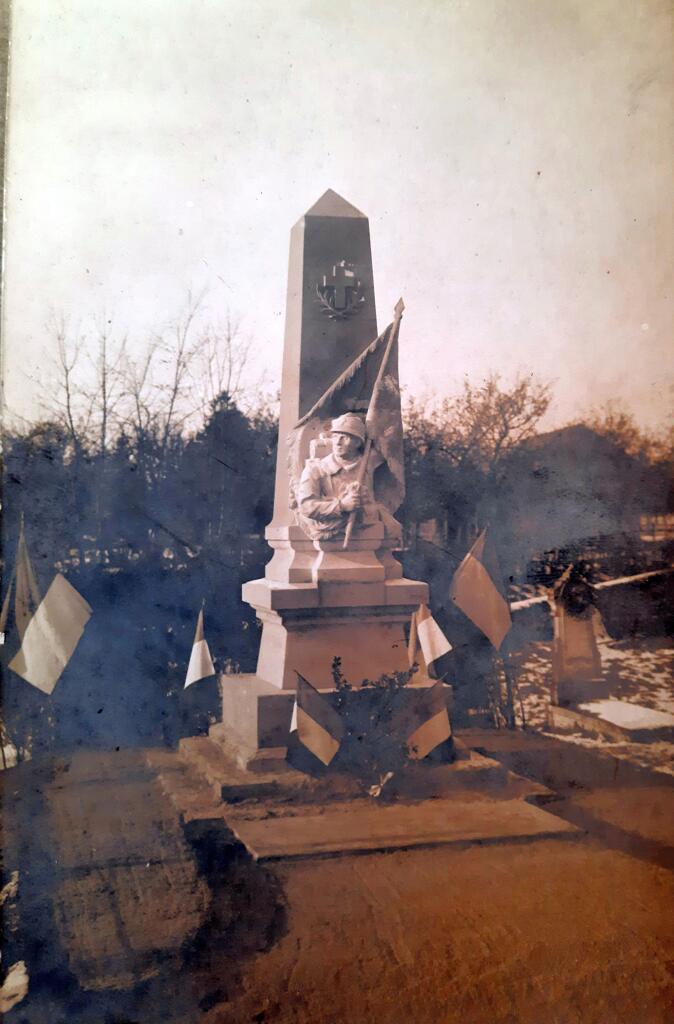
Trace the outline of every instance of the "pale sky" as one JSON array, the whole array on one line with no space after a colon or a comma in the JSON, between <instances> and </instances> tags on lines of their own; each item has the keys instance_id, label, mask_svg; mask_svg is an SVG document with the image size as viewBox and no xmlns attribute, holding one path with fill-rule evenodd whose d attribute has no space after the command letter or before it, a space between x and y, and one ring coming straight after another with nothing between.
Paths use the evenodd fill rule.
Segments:
<instances>
[{"instance_id":1,"label":"pale sky","mask_svg":"<svg viewBox=\"0 0 674 1024\"><path fill-rule=\"evenodd\" d=\"M31 416L37 407L53 342L45 326L54 311L77 321L108 314L133 343L180 313L188 290L208 289L206 314L216 321L229 306L256 340L257 361L279 383L290 225L330 186L369 216L380 328L401 294L407 306L401 342L401 381L410 393L456 391L465 374L476 382L492 369L508 377L519 369L556 382L550 425L561 423L614 396L623 399L644 425L658 425L671 405L674 241L670 182L674 152L672 6L667 0L287 0L14 0L10 86L4 308L4 372L9 409Z\"/></svg>"}]
</instances>

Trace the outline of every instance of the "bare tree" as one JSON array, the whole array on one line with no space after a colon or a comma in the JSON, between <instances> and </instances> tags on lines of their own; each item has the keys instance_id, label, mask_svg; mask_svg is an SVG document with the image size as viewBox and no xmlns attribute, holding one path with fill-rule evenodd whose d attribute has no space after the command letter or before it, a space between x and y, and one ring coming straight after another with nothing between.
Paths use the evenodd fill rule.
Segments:
<instances>
[{"instance_id":1,"label":"bare tree","mask_svg":"<svg viewBox=\"0 0 674 1024\"><path fill-rule=\"evenodd\" d=\"M232 402L240 405L253 390L257 394L263 382L264 373L251 387L245 387L244 380L252 347L252 338L242 336L241 323L228 312L222 322L214 327L210 326L206 327L202 335L201 366L203 372L202 389L204 408L208 409L221 395L226 394Z\"/></svg>"},{"instance_id":2,"label":"bare tree","mask_svg":"<svg viewBox=\"0 0 674 1024\"><path fill-rule=\"evenodd\" d=\"M612 399L600 407L593 409L585 421L586 425L611 441L629 455L651 463L671 461L674 454L674 424L671 420L658 431L648 431L639 426L633 414L627 410L619 400Z\"/></svg>"},{"instance_id":3,"label":"bare tree","mask_svg":"<svg viewBox=\"0 0 674 1024\"><path fill-rule=\"evenodd\" d=\"M94 371L94 385L91 391L91 405L93 414L97 420L96 434L98 441L98 451L102 459L106 458L109 442L123 419L122 404L126 398L126 393L122 370L126 346L126 337L116 341L111 330L111 320L102 320L97 327L97 355L91 358L92 367Z\"/></svg>"},{"instance_id":4,"label":"bare tree","mask_svg":"<svg viewBox=\"0 0 674 1024\"><path fill-rule=\"evenodd\" d=\"M56 391L49 389L51 404L50 412L65 429L69 438L74 456L79 457L86 450L94 402L86 396L80 384L81 355L84 344L84 338L78 329L73 331L65 317L57 316L52 319L51 327L56 343Z\"/></svg>"},{"instance_id":5,"label":"bare tree","mask_svg":"<svg viewBox=\"0 0 674 1024\"><path fill-rule=\"evenodd\" d=\"M454 527L466 542L480 525L482 503L496 492L509 456L534 433L551 400L550 385L541 383L528 376L519 376L510 387L503 385L498 374L491 373L481 385L474 385L465 379L460 395L440 400L433 398L425 403L409 401L405 409L408 452L411 472L418 475L419 482L432 480L434 492L419 498L420 514L424 515L451 497L454 515L462 518Z\"/></svg>"},{"instance_id":6,"label":"bare tree","mask_svg":"<svg viewBox=\"0 0 674 1024\"><path fill-rule=\"evenodd\" d=\"M454 465L459 466L471 461L490 477L494 474L500 462L524 441L533 435L551 400L551 387L528 376L519 376L511 387L503 387L499 374L491 373L481 385L475 386L466 379L458 396L437 401L432 399L425 407L413 401L406 407L406 418L411 429L423 444L422 435L426 435L426 444L432 444L446 455Z\"/></svg>"},{"instance_id":7,"label":"bare tree","mask_svg":"<svg viewBox=\"0 0 674 1024\"><path fill-rule=\"evenodd\" d=\"M480 464L490 479L494 476L500 463L524 441L533 435L539 422L547 410L551 400L551 385L541 383L528 376L518 376L510 388L502 387L499 374L491 373L482 386L474 387L466 380L461 394L454 404L454 421L458 428L460 444L468 454Z\"/></svg>"}]
</instances>

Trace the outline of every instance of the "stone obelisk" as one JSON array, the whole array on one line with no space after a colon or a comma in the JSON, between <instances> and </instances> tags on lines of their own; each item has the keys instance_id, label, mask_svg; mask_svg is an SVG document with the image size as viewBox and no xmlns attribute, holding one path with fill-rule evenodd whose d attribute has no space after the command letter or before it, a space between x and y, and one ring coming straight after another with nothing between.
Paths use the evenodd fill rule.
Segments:
<instances>
[{"instance_id":1,"label":"stone obelisk","mask_svg":"<svg viewBox=\"0 0 674 1024\"><path fill-rule=\"evenodd\" d=\"M306 213L291 230L279 430L279 454L276 471L274 514L271 530L292 525L295 521L289 505L289 484L284 442L299 419L307 412L333 382L377 336L377 326L368 218L329 189ZM336 315L330 316L319 296L330 289ZM356 305L349 309L357 289Z\"/></svg>"},{"instance_id":2,"label":"stone obelisk","mask_svg":"<svg viewBox=\"0 0 674 1024\"><path fill-rule=\"evenodd\" d=\"M297 467L323 453L328 440L323 433L303 436L294 482L287 439L297 435L297 426L341 376L348 380L328 414L365 414L385 358L389 385L397 392L397 345L372 349L377 330L368 218L329 189L292 229L291 235L274 515L265 536L274 553L262 578L244 584L243 597L254 609L263 626L256 674L222 677L223 720L210 732L243 767L255 768L282 760L285 754L298 672L319 689L332 689L332 660L338 655L346 678L354 684L408 668L405 627L419 604L428 600L427 584L402 578L401 564L392 555L394 544L381 522L358 528L345 551L342 541L313 539L302 525L296 500ZM351 378L354 360L358 360L359 371ZM417 686L430 683L418 677Z\"/></svg>"},{"instance_id":3,"label":"stone obelisk","mask_svg":"<svg viewBox=\"0 0 674 1024\"><path fill-rule=\"evenodd\" d=\"M307 537L292 511L286 440L296 424L377 336L374 288L368 219L357 209L329 189L292 229L291 237L274 517L265 534L274 554L264 578L244 585L243 594L264 624L257 675L279 688L295 689L297 670L318 687L331 687L331 659L339 655L347 678L357 681L407 667L403 628L411 613L427 595L426 584L402 579L402 569L376 529L360 536L344 554L337 545L320 545ZM366 368L358 383L366 393L370 384ZM349 399L352 408L360 408L357 385ZM397 364L389 370L397 380Z\"/></svg>"}]
</instances>

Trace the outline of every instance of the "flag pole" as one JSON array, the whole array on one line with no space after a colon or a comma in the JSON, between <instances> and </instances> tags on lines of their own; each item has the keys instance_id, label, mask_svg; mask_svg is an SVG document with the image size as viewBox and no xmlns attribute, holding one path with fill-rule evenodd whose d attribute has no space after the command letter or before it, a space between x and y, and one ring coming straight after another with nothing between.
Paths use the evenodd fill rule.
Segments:
<instances>
[{"instance_id":1,"label":"flag pole","mask_svg":"<svg viewBox=\"0 0 674 1024\"><path fill-rule=\"evenodd\" d=\"M369 404L365 422L367 427L368 421L376 404L386 368L394 343L397 339L405 305L401 297L394 308L394 317L386 347L376 378ZM369 430L360 464L357 478L357 482L360 488L363 482L372 446L372 438ZM343 547L344 551L348 548L355 523L357 510L355 509L350 512L345 532Z\"/></svg>"}]
</instances>

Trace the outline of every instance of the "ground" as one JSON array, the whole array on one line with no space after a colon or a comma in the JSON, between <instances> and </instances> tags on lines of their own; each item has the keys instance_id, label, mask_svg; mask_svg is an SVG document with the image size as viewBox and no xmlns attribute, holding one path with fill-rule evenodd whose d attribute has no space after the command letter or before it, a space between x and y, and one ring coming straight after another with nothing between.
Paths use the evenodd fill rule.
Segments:
<instances>
[{"instance_id":1,"label":"ground","mask_svg":"<svg viewBox=\"0 0 674 1024\"><path fill-rule=\"evenodd\" d=\"M672 880L669 872L587 841L543 842L524 846L418 851L303 863L277 869L289 908L288 934L268 953L254 959L244 977L243 990L232 1007L216 1007L206 1018L209 1024L244 1021L399 1024L403 1021L488 1024L553 1024L665 1023L674 989L670 966L674 928L671 916Z\"/></svg>"},{"instance_id":2,"label":"ground","mask_svg":"<svg viewBox=\"0 0 674 1024\"><path fill-rule=\"evenodd\" d=\"M5 771L5 870L18 872L19 900L9 902L14 918L10 954L25 957L30 976L28 995L6 1015L7 1024L193 1024L362 1024L397 1024L408 1019L430 1024L665 1024L674 1003L674 919L671 913L674 877L674 786L669 745L603 744L580 736L560 739L532 726L544 725L545 645L535 645L522 662L520 693L528 727L525 732L477 730L464 733L465 742L555 791L545 810L579 826L576 837L377 853L255 864L224 827L185 834L201 878L212 890L212 905L199 933L176 951L158 915L135 932L121 920L125 964L138 964L136 982L129 985L119 959L109 959L124 987L92 989L92 969L106 930L93 904L84 909L80 925L94 952L85 972L69 956L54 910L65 881L84 878L82 856L93 857L118 833L126 859L150 843L178 843L172 862L186 864L183 840L173 837L174 821L164 793L144 768L143 752L101 755L101 771L96 781L70 774L71 809L90 807L98 822L95 842L73 836L78 816L54 814L53 775L27 765ZM617 693L668 711L672 650L666 642L647 641L632 649L609 642L601 649L607 667L615 672ZM166 947L149 972L146 951L151 940ZM180 932L180 906L174 914L168 905L160 909ZM143 884L132 895L143 923ZM203 908L190 881L191 915ZM126 794L107 815L105 801L112 807L117 786ZM79 850L69 869L60 851ZM178 755L164 752L154 763L167 763Z\"/></svg>"}]
</instances>

